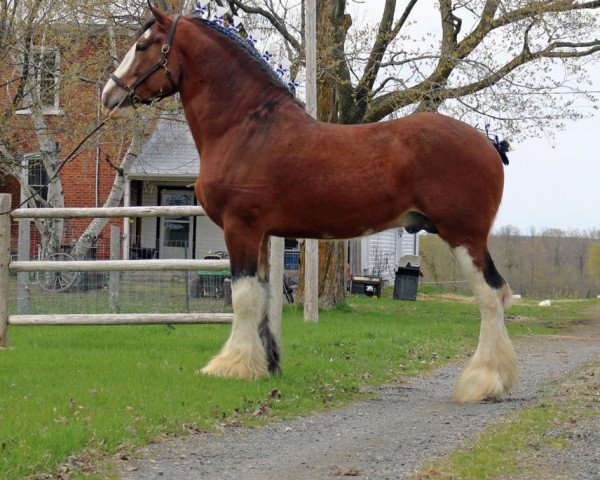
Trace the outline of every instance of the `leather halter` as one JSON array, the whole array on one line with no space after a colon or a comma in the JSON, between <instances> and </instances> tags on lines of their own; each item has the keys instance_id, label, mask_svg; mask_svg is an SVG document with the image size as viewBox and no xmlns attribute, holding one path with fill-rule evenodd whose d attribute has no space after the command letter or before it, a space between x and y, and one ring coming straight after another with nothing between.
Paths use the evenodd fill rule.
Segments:
<instances>
[{"instance_id":1,"label":"leather halter","mask_svg":"<svg viewBox=\"0 0 600 480\"><path fill-rule=\"evenodd\" d=\"M129 85L126 84L113 73L110 78L122 89L126 92L126 98L130 97L133 103L138 103L149 104L153 100L163 99L167 95L161 93L149 99L143 99L135 94L135 90L149 77L160 68L164 68L165 74L173 89L170 93L174 93L178 88L174 81L172 73L167 68L168 59L167 58L170 51L170 47L174 36L176 27L181 15L178 14L173 17L172 23L168 32L166 40L161 49L161 56L156 64L144 72L139 78Z\"/></svg>"}]
</instances>

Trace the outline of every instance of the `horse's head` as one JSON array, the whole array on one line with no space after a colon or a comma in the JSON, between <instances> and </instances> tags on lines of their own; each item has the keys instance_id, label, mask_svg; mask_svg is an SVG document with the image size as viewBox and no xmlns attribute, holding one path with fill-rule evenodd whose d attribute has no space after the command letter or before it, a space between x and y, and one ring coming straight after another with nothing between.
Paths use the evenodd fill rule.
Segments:
<instances>
[{"instance_id":1,"label":"horse's head","mask_svg":"<svg viewBox=\"0 0 600 480\"><path fill-rule=\"evenodd\" d=\"M180 76L180 58L173 46L179 15L171 16L166 14L150 5L154 18L142 34L138 36L122 61L103 89L102 98L103 111L105 114L131 106L136 103L142 103L147 104L178 92L178 80Z\"/></svg>"}]
</instances>

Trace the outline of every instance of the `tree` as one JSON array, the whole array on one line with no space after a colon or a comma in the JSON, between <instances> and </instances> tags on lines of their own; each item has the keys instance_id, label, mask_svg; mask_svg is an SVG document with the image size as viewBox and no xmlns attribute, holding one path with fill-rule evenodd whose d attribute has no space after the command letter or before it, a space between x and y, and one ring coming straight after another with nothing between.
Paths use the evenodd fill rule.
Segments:
<instances>
[{"instance_id":1,"label":"tree","mask_svg":"<svg viewBox=\"0 0 600 480\"><path fill-rule=\"evenodd\" d=\"M60 3L40 0L3 0L0 4L0 60L4 67L0 72L6 90L2 94L0 106L0 172L15 177L30 198L29 206L63 207L66 201L61 177L68 167L59 175L64 157L96 123L100 92L108 74L117 65L118 49L129 42L129 35L139 27L145 14L145 1L128 1L115 5L111 1L72 0ZM116 206L121 201L124 184L123 172L129 168L144 139L144 128L129 129L130 122L113 123L105 127L105 133L83 148L89 152L95 149L97 161L105 160L113 166L115 173L114 180L103 206ZM34 221L40 233L43 256L58 251L63 243L64 220L58 219L41 219ZM82 258L98 238L108 219L96 219L90 222L73 245L72 254ZM30 186L28 169L22 159L34 158L39 164L40 183L48 183L43 188ZM149 119L136 114L134 124L146 125ZM28 138L32 130L35 138Z\"/></svg>"},{"instance_id":2,"label":"tree","mask_svg":"<svg viewBox=\"0 0 600 480\"><path fill-rule=\"evenodd\" d=\"M596 242L589 245L588 258L588 271L589 275L598 281L600 281L600 243Z\"/></svg>"},{"instance_id":3,"label":"tree","mask_svg":"<svg viewBox=\"0 0 600 480\"><path fill-rule=\"evenodd\" d=\"M467 287L467 283L462 272L456 262L452 251L442 239L436 235L428 234L422 236L420 240L420 253L422 261L422 269L424 280L430 283L433 283L439 288L450 291L464 291Z\"/></svg>"},{"instance_id":4,"label":"tree","mask_svg":"<svg viewBox=\"0 0 600 480\"><path fill-rule=\"evenodd\" d=\"M39 156L36 160L51 180L47 186L46 199L39 199L43 204L59 207L64 206L61 181L56 172L58 162L59 144L53 140L51 131L44 114L45 101L47 90L52 87L46 83L46 91L42 90L42 78L49 79L48 65L52 59L52 52L46 56L43 50L34 50L34 42L41 35L36 31L39 27L39 18L45 15L41 2L35 2L31 5L25 5L21 2L5 1L0 16L0 59L3 64L13 66L16 72L3 83L9 88L12 84L17 84L10 102L3 102L0 120L3 134L0 138L0 170L14 176L29 194L34 193L28 186L27 178L22 167L22 155L12 146L19 141L12 141L16 134L7 127L10 119L20 110L29 110L34 133L39 147ZM45 248L50 251L57 251L61 243L63 221L51 219L35 220Z\"/></svg>"},{"instance_id":5,"label":"tree","mask_svg":"<svg viewBox=\"0 0 600 480\"><path fill-rule=\"evenodd\" d=\"M319 118L334 122L353 124L376 121L417 111L441 111L481 127L490 119L495 122L494 128L514 137L552 131L561 126L563 121L581 116L573 105L573 92L595 101L580 88L586 79L585 62L600 50L600 41L596 37L599 25L600 1L553 0L542 2L535 0L468 0L464 1L440 0L436 6L423 4L415 0L400 3L395 0L384 0L377 25L370 27L360 23L354 28L346 0L318 0ZM280 34L283 50L291 55L294 65L302 64L304 52L303 22L295 22L302 14L289 2L226 0L233 13L262 16ZM336 275L326 270L321 275L341 279L343 270L337 262L332 262ZM435 30L424 30L423 14L435 19ZM333 244L325 248L325 255L334 258L329 252L337 247ZM334 282L325 287L325 291L336 287Z\"/></svg>"},{"instance_id":6,"label":"tree","mask_svg":"<svg viewBox=\"0 0 600 480\"><path fill-rule=\"evenodd\" d=\"M498 231L497 235L502 241L501 256L502 254L503 265L506 269L508 278L511 278L511 273L518 265L516 254L517 241L521 234L518 227L512 225L508 225L503 227Z\"/></svg>"}]
</instances>

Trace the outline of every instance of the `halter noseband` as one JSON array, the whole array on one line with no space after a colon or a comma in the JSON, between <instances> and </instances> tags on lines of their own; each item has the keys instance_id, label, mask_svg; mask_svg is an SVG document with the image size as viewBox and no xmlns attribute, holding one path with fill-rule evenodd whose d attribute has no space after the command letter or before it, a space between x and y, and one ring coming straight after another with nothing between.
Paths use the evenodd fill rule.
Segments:
<instances>
[{"instance_id":1,"label":"halter noseband","mask_svg":"<svg viewBox=\"0 0 600 480\"><path fill-rule=\"evenodd\" d=\"M135 90L149 77L160 68L164 68L166 76L173 88L172 93L177 90L177 86L174 81L172 73L168 70L167 65L168 61L167 58L170 51L170 46L173 39L176 27L181 15L177 14L173 18L166 40L161 49L161 56L156 64L147 70L135 81L129 85L127 85L113 73L110 78L122 89L126 92L126 97L131 98L132 102L148 104L155 99L160 99L166 96L161 93L150 99L145 100L135 94Z\"/></svg>"}]
</instances>

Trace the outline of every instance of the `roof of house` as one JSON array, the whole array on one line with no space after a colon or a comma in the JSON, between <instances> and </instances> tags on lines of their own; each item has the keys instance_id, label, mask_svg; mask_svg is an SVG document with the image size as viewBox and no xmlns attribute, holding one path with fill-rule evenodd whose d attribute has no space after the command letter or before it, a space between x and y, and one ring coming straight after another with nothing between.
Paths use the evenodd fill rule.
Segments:
<instances>
[{"instance_id":1,"label":"roof of house","mask_svg":"<svg viewBox=\"0 0 600 480\"><path fill-rule=\"evenodd\" d=\"M172 114L164 113L158 121L155 129L146 143L127 176L133 180L167 180L194 181L198 175L200 162L199 156L187 123L182 113Z\"/></svg>"}]
</instances>

